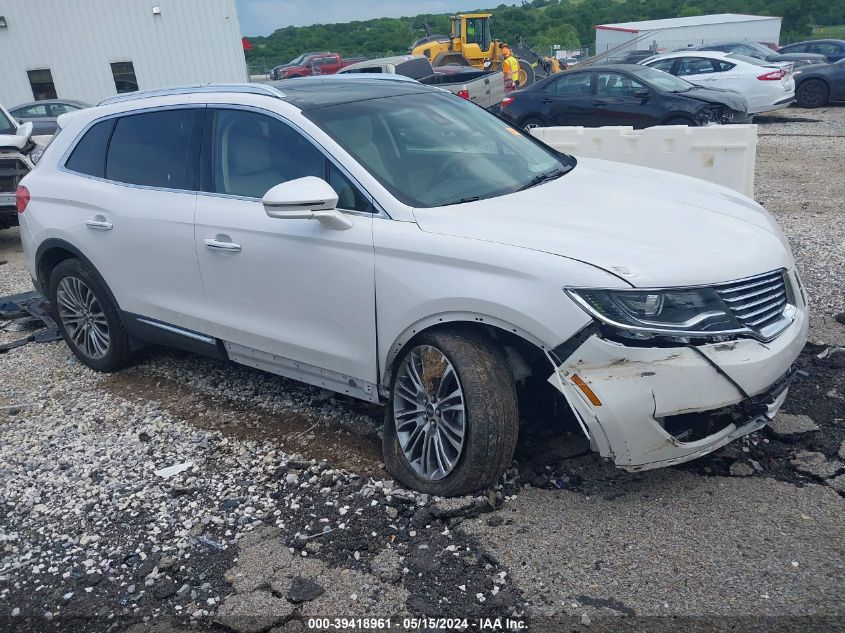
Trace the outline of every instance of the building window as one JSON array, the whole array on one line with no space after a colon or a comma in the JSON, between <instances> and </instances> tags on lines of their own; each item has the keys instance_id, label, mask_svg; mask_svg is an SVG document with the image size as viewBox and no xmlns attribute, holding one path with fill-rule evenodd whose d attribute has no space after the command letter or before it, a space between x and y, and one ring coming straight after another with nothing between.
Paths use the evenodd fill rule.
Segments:
<instances>
[{"instance_id":1,"label":"building window","mask_svg":"<svg viewBox=\"0 0 845 633\"><path fill-rule=\"evenodd\" d=\"M57 95L51 73L50 69L39 69L27 71L34 99L37 100L56 99Z\"/></svg>"},{"instance_id":2,"label":"building window","mask_svg":"<svg viewBox=\"0 0 845 633\"><path fill-rule=\"evenodd\" d=\"M117 93L126 93L139 90L133 64L132 62L116 62L111 64L111 67L115 83Z\"/></svg>"}]
</instances>

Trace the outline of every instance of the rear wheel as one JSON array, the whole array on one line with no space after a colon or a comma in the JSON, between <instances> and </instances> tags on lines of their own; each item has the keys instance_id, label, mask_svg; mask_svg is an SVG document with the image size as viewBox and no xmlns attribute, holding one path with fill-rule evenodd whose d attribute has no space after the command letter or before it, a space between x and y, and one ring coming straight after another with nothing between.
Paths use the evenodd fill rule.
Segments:
<instances>
[{"instance_id":1,"label":"rear wheel","mask_svg":"<svg viewBox=\"0 0 845 633\"><path fill-rule=\"evenodd\" d=\"M130 355L130 347L127 333L114 302L98 274L78 259L67 259L57 265L50 278L48 293L60 331L67 344L80 361L94 370L108 372L117 370L128 362Z\"/></svg>"},{"instance_id":2,"label":"rear wheel","mask_svg":"<svg viewBox=\"0 0 845 633\"><path fill-rule=\"evenodd\" d=\"M529 132L535 128L545 127L546 123L541 119L537 117L527 117L520 122L520 127L527 132Z\"/></svg>"},{"instance_id":3,"label":"rear wheel","mask_svg":"<svg viewBox=\"0 0 845 633\"><path fill-rule=\"evenodd\" d=\"M407 487L426 493L444 496L464 495L489 487L503 475L511 463L516 445L519 422L515 385L504 356L487 338L477 333L440 331L422 334L404 353L394 377L386 413L383 445L385 464L393 477Z\"/></svg>"},{"instance_id":4,"label":"rear wheel","mask_svg":"<svg viewBox=\"0 0 845 633\"><path fill-rule=\"evenodd\" d=\"M526 61L522 59L518 59L519 69L519 89L525 88L531 85L535 82L535 69Z\"/></svg>"},{"instance_id":5,"label":"rear wheel","mask_svg":"<svg viewBox=\"0 0 845 633\"><path fill-rule=\"evenodd\" d=\"M829 88L822 80L811 79L802 83L796 94L796 99L799 107L806 108L816 108L824 106L828 102L829 94Z\"/></svg>"}]
</instances>

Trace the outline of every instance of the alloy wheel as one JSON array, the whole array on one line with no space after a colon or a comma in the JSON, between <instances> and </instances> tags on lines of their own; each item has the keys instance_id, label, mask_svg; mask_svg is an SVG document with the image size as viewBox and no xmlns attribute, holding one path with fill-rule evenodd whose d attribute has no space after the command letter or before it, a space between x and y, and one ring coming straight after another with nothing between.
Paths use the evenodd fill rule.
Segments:
<instances>
[{"instance_id":1,"label":"alloy wheel","mask_svg":"<svg viewBox=\"0 0 845 633\"><path fill-rule=\"evenodd\" d=\"M109 351L109 329L107 319L102 307L91 289L81 280L70 275L61 279L57 287L56 298L58 314L69 338L77 349L86 356L94 360L102 359Z\"/></svg>"},{"instance_id":2,"label":"alloy wheel","mask_svg":"<svg viewBox=\"0 0 845 633\"><path fill-rule=\"evenodd\" d=\"M463 451L467 427L465 398L458 375L448 358L437 348L429 345L422 345L411 349L401 364L394 388L393 408L394 425L401 450L415 473L424 479L434 481L445 478L456 466Z\"/></svg>"}]
</instances>

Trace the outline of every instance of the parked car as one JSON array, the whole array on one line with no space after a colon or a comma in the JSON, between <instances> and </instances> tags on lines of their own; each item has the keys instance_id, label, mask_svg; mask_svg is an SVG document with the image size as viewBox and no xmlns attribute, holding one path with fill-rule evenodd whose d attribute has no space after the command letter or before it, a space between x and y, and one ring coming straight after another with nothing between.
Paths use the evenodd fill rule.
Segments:
<instances>
[{"instance_id":1,"label":"parked car","mask_svg":"<svg viewBox=\"0 0 845 633\"><path fill-rule=\"evenodd\" d=\"M324 52L317 52L304 54L285 65L279 66L273 69L270 74L270 79L278 80L317 75L332 75L347 66L362 60L363 58L344 59L340 53Z\"/></svg>"},{"instance_id":2,"label":"parked car","mask_svg":"<svg viewBox=\"0 0 845 633\"><path fill-rule=\"evenodd\" d=\"M658 70L639 65L596 65L551 76L504 98L501 116L524 129L553 125L596 127L621 125L642 128L658 125L703 125L711 123L747 122L748 118L746 100L736 92L701 87Z\"/></svg>"},{"instance_id":3,"label":"parked car","mask_svg":"<svg viewBox=\"0 0 845 633\"><path fill-rule=\"evenodd\" d=\"M62 114L90 107L89 104L76 100L53 99L32 102L19 105L11 109L10 113L21 123L29 122L33 123L33 135L51 135L56 131L57 125L56 120Z\"/></svg>"},{"instance_id":4,"label":"parked car","mask_svg":"<svg viewBox=\"0 0 845 633\"><path fill-rule=\"evenodd\" d=\"M748 103L748 114L756 114L777 110L788 106L795 101L795 86L792 63L768 62L759 59L738 54L706 51L683 51L655 56L640 63L651 68L664 71L698 85L710 88L733 90L743 95Z\"/></svg>"},{"instance_id":5,"label":"parked car","mask_svg":"<svg viewBox=\"0 0 845 633\"><path fill-rule=\"evenodd\" d=\"M823 106L830 102L839 101L845 101L845 58L835 63L802 68L795 73L797 106L808 108L814 108Z\"/></svg>"},{"instance_id":6,"label":"parked car","mask_svg":"<svg viewBox=\"0 0 845 633\"><path fill-rule=\"evenodd\" d=\"M0 104L0 230L9 228L18 224L18 215L16 211L16 192L20 182L34 167L44 150L44 146L37 138L33 138L33 125L29 122L20 125L4 107Z\"/></svg>"},{"instance_id":7,"label":"parked car","mask_svg":"<svg viewBox=\"0 0 845 633\"><path fill-rule=\"evenodd\" d=\"M833 39L820 39L786 45L778 49L779 54L800 53L798 54L808 53L824 55L829 63L833 63L841 59L845 59L845 40Z\"/></svg>"},{"instance_id":8,"label":"parked car","mask_svg":"<svg viewBox=\"0 0 845 633\"><path fill-rule=\"evenodd\" d=\"M680 50L689 51L715 51L739 54L757 58L769 62L792 62L797 67L812 64L821 64L827 62L825 56L813 53L795 52L784 53L776 52L761 43L749 41L718 43L688 47Z\"/></svg>"},{"instance_id":9,"label":"parked car","mask_svg":"<svg viewBox=\"0 0 845 633\"><path fill-rule=\"evenodd\" d=\"M369 60L353 64L341 70L338 74L388 74L406 76L425 84L438 86L487 109L496 109L500 108L505 92L503 75L501 71L486 71L458 65L434 68L426 56L405 55Z\"/></svg>"},{"instance_id":10,"label":"parked car","mask_svg":"<svg viewBox=\"0 0 845 633\"><path fill-rule=\"evenodd\" d=\"M617 56L609 57L605 62L609 64L634 64L638 63L644 59L651 57L655 54L653 50L642 49L644 50L631 50Z\"/></svg>"},{"instance_id":11,"label":"parked car","mask_svg":"<svg viewBox=\"0 0 845 633\"><path fill-rule=\"evenodd\" d=\"M210 86L111 98L97 107L61 117L61 130L17 191L24 254L36 286L49 297L66 343L81 362L98 371L118 371L142 342L158 342L242 363L385 406L384 460L391 475L405 485L437 496L466 494L494 484L511 464L519 429L519 406L556 398L588 435L593 449L628 471L655 468L693 459L766 425L784 401L793 365L807 338L807 307L788 243L769 213L752 199L705 181L635 166L561 154L491 114L446 92L411 81L340 76L289 80L283 93L266 85Z\"/></svg>"}]
</instances>

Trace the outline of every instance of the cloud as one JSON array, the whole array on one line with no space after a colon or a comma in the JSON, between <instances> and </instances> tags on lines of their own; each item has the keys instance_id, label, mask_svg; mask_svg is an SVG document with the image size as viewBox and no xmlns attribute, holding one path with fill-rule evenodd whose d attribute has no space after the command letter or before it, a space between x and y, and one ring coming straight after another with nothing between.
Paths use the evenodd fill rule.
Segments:
<instances>
[{"instance_id":1,"label":"cloud","mask_svg":"<svg viewBox=\"0 0 845 633\"><path fill-rule=\"evenodd\" d=\"M470 11L476 8L464 0L321 0L317 3L304 0L237 0L238 10L242 34L249 36L267 35L280 28L288 26L300 26L318 23L334 23L370 19L380 17L396 17L411 16L423 13L444 13ZM503 0L496 0L487 4L494 6L501 4Z\"/></svg>"}]
</instances>

